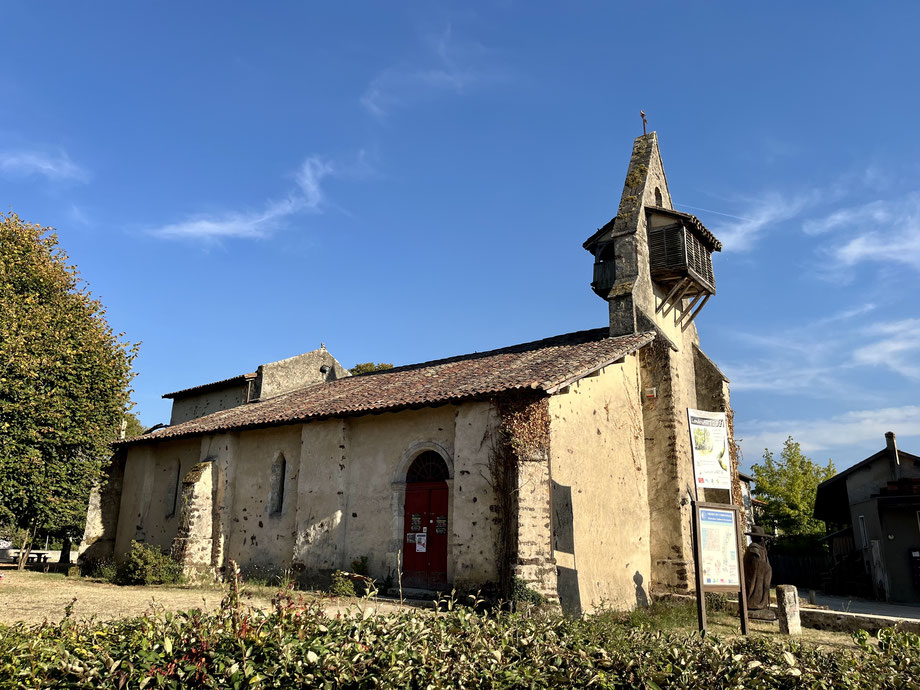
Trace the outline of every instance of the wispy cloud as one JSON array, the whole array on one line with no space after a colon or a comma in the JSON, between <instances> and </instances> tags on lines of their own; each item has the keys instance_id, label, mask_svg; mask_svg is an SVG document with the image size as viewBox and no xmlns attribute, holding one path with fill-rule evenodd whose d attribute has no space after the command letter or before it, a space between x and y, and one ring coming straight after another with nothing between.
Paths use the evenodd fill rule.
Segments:
<instances>
[{"instance_id":1,"label":"wispy cloud","mask_svg":"<svg viewBox=\"0 0 920 690\"><path fill-rule=\"evenodd\" d=\"M733 332L732 336L753 350L742 360L724 362L724 369L731 380L733 391L754 391L806 395L813 398L857 398L865 401L865 391L850 386L841 374L844 369L867 364L853 359L853 342L859 334L852 326L852 320L874 310L876 306L872 302L822 317L800 326L789 328L772 334ZM835 330L834 325L843 326Z\"/></svg>"},{"instance_id":2,"label":"wispy cloud","mask_svg":"<svg viewBox=\"0 0 920 690\"><path fill-rule=\"evenodd\" d=\"M865 330L865 334L875 336L878 340L853 351L853 361L858 364L884 367L910 379L920 380L920 318L911 318L897 321L876 324Z\"/></svg>"},{"instance_id":3,"label":"wispy cloud","mask_svg":"<svg viewBox=\"0 0 920 690\"><path fill-rule=\"evenodd\" d=\"M744 252L750 250L772 226L791 219L799 215L808 203L808 197L804 196L790 198L777 193L768 193L758 199L749 202L749 207L743 211L744 217L735 219L731 222L721 222L713 226L713 232L722 241L724 251Z\"/></svg>"},{"instance_id":4,"label":"wispy cloud","mask_svg":"<svg viewBox=\"0 0 920 690\"><path fill-rule=\"evenodd\" d=\"M267 201L262 210L243 212L234 211L221 214L201 214L189 217L184 220L151 230L156 236L172 239L218 240L229 238L255 238L266 237L283 225L285 220L298 213L321 213L325 210L326 200L322 184L325 178L338 174L335 164L318 156L310 156L301 165L295 175L296 186L284 199Z\"/></svg>"},{"instance_id":5,"label":"wispy cloud","mask_svg":"<svg viewBox=\"0 0 920 690\"><path fill-rule=\"evenodd\" d=\"M407 61L384 69L368 85L360 99L362 106L376 117L383 118L396 109L431 96L444 93L461 94L473 85L491 77L494 73L482 66L482 57L485 52L481 45L471 42L459 41L454 37L452 28L449 24L444 31L438 34L427 36L424 42L426 47L425 54L413 62Z\"/></svg>"},{"instance_id":6,"label":"wispy cloud","mask_svg":"<svg viewBox=\"0 0 920 690\"><path fill-rule=\"evenodd\" d=\"M846 229L857 228L870 223L874 224L891 221L889 205L881 201L875 201L864 205L851 208L840 209L822 218L809 220L804 223L803 230L807 235L818 235L842 228Z\"/></svg>"},{"instance_id":7,"label":"wispy cloud","mask_svg":"<svg viewBox=\"0 0 920 690\"><path fill-rule=\"evenodd\" d=\"M806 221L803 226L805 233L813 235L834 232L843 236L840 241L824 251L833 261L836 268L848 268L864 262L877 262L904 265L920 271L920 193L914 192L895 200L876 200L860 205L837 210L824 217Z\"/></svg>"},{"instance_id":8,"label":"wispy cloud","mask_svg":"<svg viewBox=\"0 0 920 690\"><path fill-rule=\"evenodd\" d=\"M736 433L742 440L749 464L757 461L757 456L765 447L778 452L787 437L791 436L800 443L804 451L812 452L852 445L876 443L880 448L884 446L884 433L892 429L900 437L920 436L920 406L905 406L853 411L823 419L748 420ZM862 458L839 458L848 463Z\"/></svg>"},{"instance_id":9,"label":"wispy cloud","mask_svg":"<svg viewBox=\"0 0 920 690\"><path fill-rule=\"evenodd\" d=\"M39 175L51 180L60 181L67 180L85 182L89 180L89 172L74 162L66 152L62 151L57 154L50 154L38 151L5 151L0 153L0 170L6 177L25 177L35 175Z\"/></svg>"}]
</instances>

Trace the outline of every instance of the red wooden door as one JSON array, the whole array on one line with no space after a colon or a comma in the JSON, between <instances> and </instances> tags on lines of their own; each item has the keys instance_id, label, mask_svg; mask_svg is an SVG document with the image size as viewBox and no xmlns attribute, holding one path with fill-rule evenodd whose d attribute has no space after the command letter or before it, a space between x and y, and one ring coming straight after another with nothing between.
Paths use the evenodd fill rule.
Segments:
<instances>
[{"instance_id":1,"label":"red wooden door","mask_svg":"<svg viewBox=\"0 0 920 690\"><path fill-rule=\"evenodd\" d=\"M408 484L406 489L403 547L403 586L411 588L440 589L447 587L448 488L445 482L424 482Z\"/></svg>"}]
</instances>

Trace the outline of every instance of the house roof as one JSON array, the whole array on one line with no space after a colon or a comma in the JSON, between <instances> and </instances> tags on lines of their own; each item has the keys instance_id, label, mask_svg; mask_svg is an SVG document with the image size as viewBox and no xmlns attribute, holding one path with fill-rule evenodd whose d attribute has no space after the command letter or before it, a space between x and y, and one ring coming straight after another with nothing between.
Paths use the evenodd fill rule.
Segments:
<instances>
[{"instance_id":1,"label":"house roof","mask_svg":"<svg viewBox=\"0 0 920 690\"><path fill-rule=\"evenodd\" d=\"M842 524L849 521L849 501L846 480L850 475L879 461L888 461L888 448L886 447L876 453L831 477L818 485L816 492L814 515L817 519ZM898 454L901 463L911 462L920 467L920 457L899 449Z\"/></svg>"},{"instance_id":2,"label":"house roof","mask_svg":"<svg viewBox=\"0 0 920 690\"><path fill-rule=\"evenodd\" d=\"M173 398L182 397L192 394L198 394L217 389L228 387L235 384L240 384L257 377L257 372L252 372L221 380L192 387L169 393L163 394L161 398Z\"/></svg>"},{"instance_id":3,"label":"house roof","mask_svg":"<svg viewBox=\"0 0 920 690\"><path fill-rule=\"evenodd\" d=\"M653 331L611 338L607 328L577 332L481 353L475 353L354 376L314 385L163 428L149 434L116 444L120 446L143 444L233 430L281 425L336 417L361 415L486 397L506 391L528 389L550 394L612 363L650 343L655 337Z\"/></svg>"}]
</instances>

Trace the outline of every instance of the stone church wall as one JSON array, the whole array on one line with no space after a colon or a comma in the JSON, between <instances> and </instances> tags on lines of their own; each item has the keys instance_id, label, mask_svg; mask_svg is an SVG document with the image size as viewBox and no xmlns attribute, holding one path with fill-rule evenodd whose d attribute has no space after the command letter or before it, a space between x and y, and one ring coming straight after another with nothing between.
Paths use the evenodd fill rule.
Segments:
<instances>
[{"instance_id":1,"label":"stone church wall","mask_svg":"<svg viewBox=\"0 0 920 690\"><path fill-rule=\"evenodd\" d=\"M126 457L115 549L116 558L128 552L132 540L142 541L159 546L168 552L179 528L181 481L199 460L200 439L190 439L159 444L155 447L141 446L128 448Z\"/></svg>"},{"instance_id":2,"label":"stone church wall","mask_svg":"<svg viewBox=\"0 0 920 690\"><path fill-rule=\"evenodd\" d=\"M227 547L229 557L235 560L243 570L257 566L276 567L289 567L295 539L295 531L298 497L297 493L301 439L300 425L246 431L240 434L235 461L230 533ZM286 472L283 478L283 499L280 512L272 512L273 467L278 472L283 457Z\"/></svg>"},{"instance_id":3,"label":"stone church wall","mask_svg":"<svg viewBox=\"0 0 920 690\"><path fill-rule=\"evenodd\" d=\"M618 609L628 609L647 602L651 569L649 551L649 514L647 500L647 468L640 402L638 358L631 354L622 363L609 365L595 376L585 378L569 387L568 392L550 397L552 495L554 552L558 573L558 593L563 610L576 615L590 611L604 602Z\"/></svg>"}]
</instances>

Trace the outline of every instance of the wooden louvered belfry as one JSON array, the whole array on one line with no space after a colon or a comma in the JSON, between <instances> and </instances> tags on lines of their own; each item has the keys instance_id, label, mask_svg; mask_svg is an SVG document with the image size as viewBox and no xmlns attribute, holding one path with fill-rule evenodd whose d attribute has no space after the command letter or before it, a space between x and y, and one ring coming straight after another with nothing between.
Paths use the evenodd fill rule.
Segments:
<instances>
[{"instance_id":1,"label":"wooden louvered belfry","mask_svg":"<svg viewBox=\"0 0 920 690\"><path fill-rule=\"evenodd\" d=\"M677 320L684 328L690 324L716 290L712 262L712 251L721 251L721 243L695 216L661 207L646 206L646 210L650 273L652 280L668 290L667 296L657 304L655 311L667 316L672 310L676 310Z\"/></svg>"}]
</instances>

